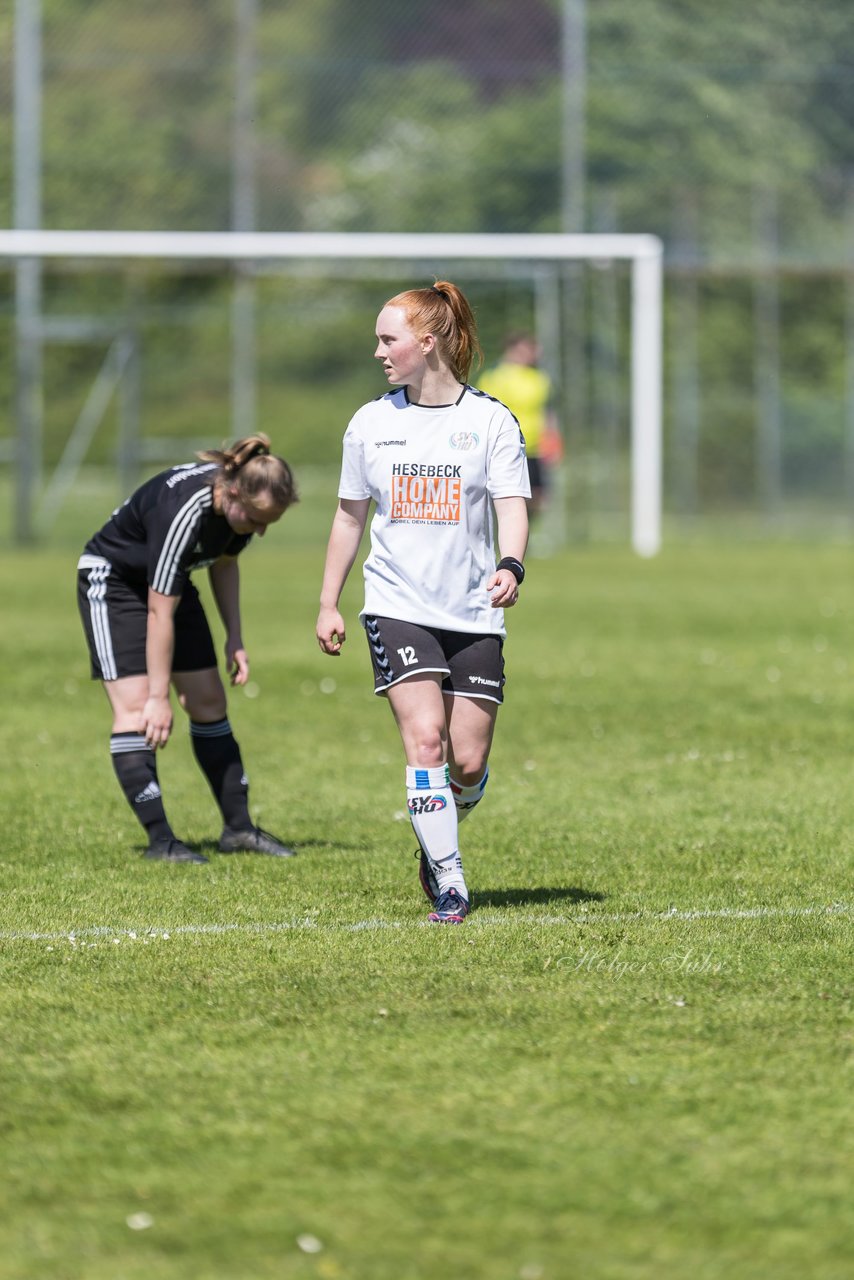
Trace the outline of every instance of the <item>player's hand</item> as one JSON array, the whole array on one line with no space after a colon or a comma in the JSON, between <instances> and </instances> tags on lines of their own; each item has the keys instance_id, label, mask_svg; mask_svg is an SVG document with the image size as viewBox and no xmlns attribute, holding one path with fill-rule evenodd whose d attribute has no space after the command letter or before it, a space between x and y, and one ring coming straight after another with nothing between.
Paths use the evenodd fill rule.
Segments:
<instances>
[{"instance_id":1,"label":"player's hand","mask_svg":"<svg viewBox=\"0 0 854 1280\"><path fill-rule=\"evenodd\" d=\"M496 571L487 584L487 590L491 595L491 605L495 608L508 608L514 606L519 597L518 584L513 573L506 569Z\"/></svg>"},{"instance_id":2,"label":"player's hand","mask_svg":"<svg viewBox=\"0 0 854 1280\"><path fill-rule=\"evenodd\" d=\"M342 616L337 609L325 607L320 610L316 627L316 637L322 652L330 656L338 656L346 638L345 624Z\"/></svg>"},{"instance_id":3,"label":"player's hand","mask_svg":"<svg viewBox=\"0 0 854 1280\"><path fill-rule=\"evenodd\" d=\"M234 647L226 644L226 665L231 686L244 685L248 682L250 667L248 656L241 643Z\"/></svg>"},{"instance_id":4,"label":"player's hand","mask_svg":"<svg viewBox=\"0 0 854 1280\"><path fill-rule=\"evenodd\" d=\"M144 735L147 745L155 750L166 745L170 735L173 721L172 710L169 697L149 697L144 705L141 715L141 731Z\"/></svg>"}]
</instances>

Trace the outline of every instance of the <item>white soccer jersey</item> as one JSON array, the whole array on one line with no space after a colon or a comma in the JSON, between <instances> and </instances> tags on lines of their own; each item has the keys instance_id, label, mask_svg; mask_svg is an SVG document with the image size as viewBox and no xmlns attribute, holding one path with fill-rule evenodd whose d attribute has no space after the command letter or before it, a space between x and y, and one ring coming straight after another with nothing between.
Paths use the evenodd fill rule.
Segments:
<instances>
[{"instance_id":1,"label":"white soccer jersey","mask_svg":"<svg viewBox=\"0 0 854 1280\"><path fill-rule=\"evenodd\" d=\"M503 610L492 608L486 584L495 571L492 499L531 496L523 440L518 423L504 404L467 385L454 405L424 406L410 402L402 387L358 409L345 432L339 498L372 499L377 504L370 531L371 549L364 566L365 602L361 615L387 616L451 631L505 635Z\"/></svg>"}]
</instances>

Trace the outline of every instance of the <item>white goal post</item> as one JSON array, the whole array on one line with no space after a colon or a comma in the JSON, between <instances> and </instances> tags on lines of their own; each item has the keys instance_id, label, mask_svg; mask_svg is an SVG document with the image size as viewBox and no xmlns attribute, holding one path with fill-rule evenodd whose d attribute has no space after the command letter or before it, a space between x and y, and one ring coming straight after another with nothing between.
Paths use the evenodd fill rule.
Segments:
<instances>
[{"instance_id":1,"label":"white goal post","mask_svg":"<svg viewBox=\"0 0 854 1280\"><path fill-rule=\"evenodd\" d=\"M643 234L477 234L201 232L157 232L0 230L0 260L19 262L50 259L183 260L269 263L288 260L321 261L373 260L429 263L522 260L546 265L569 261L624 260L631 262L631 537L634 550L643 557L657 554L661 544L662 471L662 308L663 244L657 236Z\"/></svg>"}]
</instances>

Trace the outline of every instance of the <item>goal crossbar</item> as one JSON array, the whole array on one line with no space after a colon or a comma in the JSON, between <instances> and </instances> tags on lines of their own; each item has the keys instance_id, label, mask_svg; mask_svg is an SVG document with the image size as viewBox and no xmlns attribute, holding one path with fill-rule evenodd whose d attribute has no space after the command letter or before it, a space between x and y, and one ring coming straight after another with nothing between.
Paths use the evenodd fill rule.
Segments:
<instances>
[{"instance_id":1,"label":"goal crossbar","mask_svg":"<svg viewBox=\"0 0 854 1280\"><path fill-rule=\"evenodd\" d=\"M631 333L631 534L633 548L642 556L656 555L661 543L662 467L662 351L663 245L658 237L646 234L499 234L441 233L429 234L122 231L0 230L0 260L16 261L73 258L79 260L208 260L251 263L294 260L360 260L415 262L524 260L539 264L589 260L623 260L631 263L632 314Z\"/></svg>"}]
</instances>

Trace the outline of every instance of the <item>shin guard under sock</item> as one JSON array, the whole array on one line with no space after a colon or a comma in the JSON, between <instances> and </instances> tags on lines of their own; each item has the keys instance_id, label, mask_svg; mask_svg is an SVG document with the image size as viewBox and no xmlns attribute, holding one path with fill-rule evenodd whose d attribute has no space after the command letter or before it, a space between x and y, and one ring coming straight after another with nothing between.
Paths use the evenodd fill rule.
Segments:
<instances>
[{"instance_id":1,"label":"shin guard under sock","mask_svg":"<svg viewBox=\"0 0 854 1280\"><path fill-rule=\"evenodd\" d=\"M441 892L454 887L468 900L469 894L465 882L458 844L458 818L450 786L448 765L443 765L429 770L410 766L406 767L407 800L410 819L420 845L427 857Z\"/></svg>"},{"instance_id":2,"label":"shin guard under sock","mask_svg":"<svg viewBox=\"0 0 854 1280\"><path fill-rule=\"evenodd\" d=\"M175 838L166 817L158 780L155 751L147 745L144 735L134 732L111 734L110 745L111 757L115 773L130 806L151 840Z\"/></svg>"},{"instance_id":3,"label":"shin guard under sock","mask_svg":"<svg viewBox=\"0 0 854 1280\"><path fill-rule=\"evenodd\" d=\"M196 759L207 779L222 813L225 825L233 830L242 831L252 827L248 805L248 781L244 772L240 750L232 731L228 718L213 723L190 722L191 741Z\"/></svg>"},{"instance_id":4,"label":"shin guard under sock","mask_svg":"<svg viewBox=\"0 0 854 1280\"><path fill-rule=\"evenodd\" d=\"M481 801L489 778L489 770L487 766L481 779L476 783L465 787L451 778L450 784L453 795L459 822L463 821Z\"/></svg>"}]
</instances>

